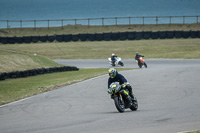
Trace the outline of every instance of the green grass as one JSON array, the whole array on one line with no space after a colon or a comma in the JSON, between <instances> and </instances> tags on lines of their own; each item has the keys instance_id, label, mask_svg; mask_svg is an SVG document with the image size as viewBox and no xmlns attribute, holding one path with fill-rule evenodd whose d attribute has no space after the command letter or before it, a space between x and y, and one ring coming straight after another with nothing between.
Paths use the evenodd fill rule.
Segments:
<instances>
[{"instance_id":1,"label":"green grass","mask_svg":"<svg viewBox=\"0 0 200 133\"><path fill-rule=\"evenodd\" d=\"M124 59L131 59L135 57L135 51L145 55L145 58L173 58L196 59L200 59L200 39L158 39L156 40L144 40L122 41L103 41L97 42L99 41L89 42L91 41L85 42L78 42L48 43L17 44L15 45L10 44L4 45L0 45L0 56L5 55L13 55L13 53L32 54L37 53L37 55L43 56L52 59L107 59L113 52Z\"/></svg>"},{"instance_id":2,"label":"green grass","mask_svg":"<svg viewBox=\"0 0 200 133\"><path fill-rule=\"evenodd\" d=\"M26 97L38 94L44 92L59 88L60 87L68 85L74 83L82 81L87 79L105 74L107 74L107 68L93 68L95 69L89 68L91 69L81 69L78 71L74 71L55 73L47 74L36 76L24 78L12 79L8 79L4 81L0 81L0 105L15 101ZM131 70L129 69L118 68L120 69L116 69L120 71L123 70Z\"/></svg>"},{"instance_id":3,"label":"green grass","mask_svg":"<svg viewBox=\"0 0 200 133\"><path fill-rule=\"evenodd\" d=\"M0 55L0 73L5 72L9 72L18 70L19 71L28 70L26 69L41 68L45 68L59 66L63 66L61 65L56 63L49 59L45 57L36 55L37 56L31 55L26 55L14 54L8 55L4 54L6 55Z\"/></svg>"},{"instance_id":4,"label":"green grass","mask_svg":"<svg viewBox=\"0 0 200 133\"><path fill-rule=\"evenodd\" d=\"M22 28L0 29L0 36L36 36L41 35L39 36L47 35L51 35L58 34L56 35L63 34L70 34L89 33L94 33L113 32L117 32L136 31L175 31L173 30L180 31L178 30L188 31L192 30L195 31L200 30L200 24L158 24L160 25L152 24L147 24L143 25L139 24L134 24L136 25L121 25L115 26L117 25L101 26L88 26L90 27L83 25L76 25L76 27L72 25L64 26L63 30L61 27L44 28L36 28L38 29L30 28Z\"/></svg>"}]
</instances>

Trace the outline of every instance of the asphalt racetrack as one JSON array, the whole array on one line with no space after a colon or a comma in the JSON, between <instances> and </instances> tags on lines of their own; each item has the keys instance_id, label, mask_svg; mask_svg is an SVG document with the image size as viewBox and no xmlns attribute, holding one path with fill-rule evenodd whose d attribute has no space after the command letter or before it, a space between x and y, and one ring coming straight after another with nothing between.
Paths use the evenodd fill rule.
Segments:
<instances>
[{"instance_id":1,"label":"asphalt racetrack","mask_svg":"<svg viewBox=\"0 0 200 133\"><path fill-rule=\"evenodd\" d=\"M119 72L124 75L132 86L139 103L139 107L137 111L131 111L128 109L123 113L119 113L116 108L113 101L107 93L107 83L108 75L104 75L58 89L5 105L0 107L0 132L3 133L122 133L174 133L186 131L196 130L200 129L200 60L164 59L146 59L146 61L148 68L137 69ZM107 68L111 67L107 60L54 60L62 64L73 65L82 68ZM134 60L122 60L127 68L138 68L138 67ZM115 67L119 68L120 66Z\"/></svg>"}]
</instances>

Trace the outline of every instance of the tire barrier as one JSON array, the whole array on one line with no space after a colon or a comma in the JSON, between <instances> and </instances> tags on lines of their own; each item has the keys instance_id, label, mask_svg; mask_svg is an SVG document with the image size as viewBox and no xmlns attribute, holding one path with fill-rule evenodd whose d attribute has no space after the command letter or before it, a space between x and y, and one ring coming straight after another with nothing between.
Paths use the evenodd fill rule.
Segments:
<instances>
[{"instance_id":1,"label":"tire barrier","mask_svg":"<svg viewBox=\"0 0 200 133\"><path fill-rule=\"evenodd\" d=\"M7 37L0 37L0 43L5 44L7 44Z\"/></svg>"},{"instance_id":2,"label":"tire barrier","mask_svg":"<svg viewBox=\"0 0 200 133\"><path fill-rule=\"evenodd\" d=\"M167 38L170 39L174 38L175 36L174 31L167 31Z\"/></svg>"},{"instance_id":3,"label":"tire barrier","mask_svg":"<svg viewBox=\"0 0 200 133\"><path fill-rule=\"evenodd\" d=\"M39 41L43 42L47 42L47 36L39 36Z\"/></svg>"},{"instance_id":4,"label":"tire barrier","mask_svg":"<svg viewBox=\"0 0 200 133\"><path fill-rule=\"evenodd\" d=\"M119 40L127 40L127 32L119 32Z\"/></svg>"},{"instance_id":5,"label":"tire barrier","mask_svg":"<svg viewBox=\"0 0 200 133\"><path fill-rule=\"evenodd\" d=\"M32 41L32 37L31 36L28 36L24 37L24 42L27 43L31 43Z\"/></svg>"},{"instance_id":6,"label":"tire barrier","mask_svg":"<svg viewBox=\"0 0 200 133\"><path fill-rule=\"evenodd\" d=\"M144 32L143 34L143 38L146 39L150 39L152 34L152 32Z\"/></svg>"},{"instance_id":7,"label":"tire barrier","mask_svg":"<svg viewBox=\"0 0 200 133\"><path fill-rule=\"evenodd\" d=\"M143 32L135 32L135 38L136 40L140 40L144 38L143 36Z\"/></svg>"},{"instance_id":8,"label":"tire barrier","mask_svg":"<svg viewBox=\"0 0 200 133\"><path fill-rule=\"evenodd\" d=\"M166 39L167 38L167 34L166 31L160 31L159 34L159 38L162 39Z\"/></svg>"},{"instance_id":9,"label":"tire barrier","mask_svg":"<svg viewBox=\"0 0 200 133\"><path fill-rule=\"evenodd\" d=\"M3 80L5 80L7 76L7 73L0 73L0 81Z\"/></svg>"},{"instance_id":10,"label":"tire barrier","mask_svg":"<svg viewBox=\"0 0 200 133\"><path fill-rule=\"evenodd\" d=\"M52 36L47 36L47 40L50 42L54 42L56 38L55 35L50 35Z\"/></svg>"},{"instance_id":11,"label":"tire barrier","mask_svg":"<svg viewBox=\"0 0 200 133\"><path fill-rule=\"evenodd\" d=\"M98 41L103 41L104 39L103 34L101 33L96 33L95 36L95 40Z\"/></svg>"},{"instance_id":12,"label":"tire barrier","mask_svg":"<svg viewBox=\"0 0 200 133\"><path fill-rule=\"evenodd\" d=\"M72 40L72 35L70 34L66 35L63 35L63 38L65 42L73 41Z\"/></svg>"},{"instance_id":13,"label":"tire barrier","mask_svg":"<svg viewBox=\"0 0 200 133\"><path fill-rule=\"evenodd\" d=\"M198 36L198 31L191 31L190 34L191 34L190 37L193 38L197 38Z\"/></svg>"},{"instance_id":14,"label":"tire barrier","mask_svg":"<svg viewBox=\"0 0 200 133\"><path fill-rule=\"evenodd\" d=\"M75 35L70 34L58 35L34 36L14 37L0 37L0 43L3 44L13 44L18 43L16 44L27 43L48 42L52 42L56 41L61 42L80 41L103 41L127 40L132 40L151 39L164 39L183 38L200 38L200 31L162 31L154 32L148 31L145 31L141 32L128 32L100 33L93 33L87 34L89 33L83 34L73 34Z\"/></svg>"},{"instance_id":15,"label":"tire barrier","mask_svg":"<svg viewBox=\"0 0 200 133\"><path fill-rule=\"evenodd\" d=\"M72 36L72 41L78 41L79 39L79 35L77 34Z\"/></svg>"},{"instance_id":16,"label":"tire barrier","mask_svg":"<svg viewBox=\"0 0 200 133\"><path fill-rule=\"evenodd\" d=\"M7 43L11 44L15 44L15 37L7 37Z\"/></svg>"},{"instance_id":17,"label":"tire barrier","mask_svg":"<svg viewBox=\"0 0 200 133\"><path fill-rule=\"evenodd\" d=\"M198 36L196 37L200 38L200 31L196 31L198 32Z\"/></svg>"},{"instance_id":18,"label":"tire barrier","mask_svg":"<svg viewBox=\"0 0 200 133\"><path fill-rule=\"evenodd\" d=\"M88 40L91 41L95 41L95 34L88 34Z\"/></svg>"},{"instance_id":19,"label":"tire barrier","mask_svg":"<svg viewBox=\"0 0 200 133\"><path fill-rule=\"evenodd\" d=\"M19 43L20 44L24 42L24 38L22 37L16 37L15 39L15 43Z\"/></svg>"},{"instance_id":20,"label":"tire barrier","mask_svg":"<svg viewBox=\"0 0 200 133\"><path fill-rule=\"evenodd\" d=\"M20 71L8 72L0 73L0 80L11 79L16 78L20 78L32 76L39 75L47 73L61 72L70 71L77 71L80 69L76 67L66 66L61 66L63 67L59 67L43 68L32 69L30 70Z\"/></svg>"},{"instance_id":21,"label":"tire barrier","mask_svg":"<svg viewBox=\"0 0 200 133\"><path fill-rule=\"evenodd\" d=\"M175 35L175 38L181 38L182 36L182 31L175 31L174 35L175 33L174 37Z\"/></svg>"},{"instance_id":22,"label":"tire barrier","mask_svg":"<svg viewBox=\"0 0 200 133\"><path fill-rule=\"evenodd\" d=\"M102 34L104 35L104 40L107 41L111 41L111 33L106 33Z\"/></svg>"},{"instance_id":23,"label":"tire barrier","mask_svg":"<svg viewBox=\"0 0 200 133\"><path fill-rule=\"evenodd\" d=\"M183 31L182 33L182 37L185 38L189 38L191 34L190 35L190 31Z\"/></svg>"},{"instance_id":24,"label":"tire barrier","mask_svg":"<svg viewBox=\"0 0 200 133\"><path fill-rule=\"evenodd\" d=\"M158 39L159 37L159 32L152 32L151 34L151 38L154 39Z\"/></svg>"},{"instance_id":25,"label":"tire barrier","mask_svg":"<svg viewBox=\"0 0 200 133\"><path fill-rule=\"evenodd\" d=\"M88 34L79 34L79 37L81 41L87 41L88 39Z\"/></svg>"},{"instance_id":26,"label":"tire barrier","mask_svg":"<svg viewBox=\"0 0 200 133\"><path fill-rule=\"evenodd\" d=\"M113 41L118 40L119 36L119 34L117 33L111 33L111 38Z\"/></svg>"},{"instance_id":27,"label":"tire barrier","mask_svg":"<svg viewBox=\"0 0 200 133\"><path fill-rule=\"evenodd\" d=\"M56 35L55 37L56 41L61 42L63 42L64 41L63 36L64 35Z\"/></svg>"},{"instance_id":28,"label":"tire barrier","mask_svg":"<svg viewBox=\"0 0 200 133\"><path fill-rule=\"evenodd\" d=\"M38 36L32 36L32 41L33 43L37 43L39 40Z\"/></svg>"},{"instance_id":29,"label":"tire barrier","mask_svg":"<svg viewBox=\"0 0 200 133\"><path fill-rule=\"evenodd\" d=\"M127 39L130 40L134 40L135 38L135 32L128 32L127 35Z\"/></svg>"}]
</instances>

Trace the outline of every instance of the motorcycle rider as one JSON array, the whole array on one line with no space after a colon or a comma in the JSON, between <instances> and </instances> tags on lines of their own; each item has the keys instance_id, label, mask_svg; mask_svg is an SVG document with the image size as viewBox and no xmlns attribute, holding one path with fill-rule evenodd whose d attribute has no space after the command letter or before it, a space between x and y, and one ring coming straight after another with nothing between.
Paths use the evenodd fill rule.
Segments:
<instances>
[{"instance_id":1,"label":"motorcycle rider","mask_svg":"<svg viewBox=\"0 0 200 133\"><path fill-rule=\"evenodd\" d=\"M118 73L116 69L112 68L111 68L107 71L109 72L108 87L109 88L112 83L115 82L119 82L120 85L122 85L122 89L128 89L129 93L130 91L130 96L125 93L123 92L125 91L122 91L122 95L124 95L129 102L129 103L133 103L131 101L131 97L133 101L134 99L135 101L133 94L131 85L129 84L124 76Z\"/></svg>"},{"instance_id":2,"label":"motorcycle rider","mask_svg":"<svg viewBox=\"0 0 200 133\"><path fill-rule=\"evenodd\" d=\"M139 55L138 51L137 53L136 51L135 61L136 59L139 63L140 62L139 58L141 57L145 57L143 55Z\"/></svg>"},{"instance_id":3,"label":"motorcycle rider","mask_svg":"<svg viewBox=\"0 0 200 133\"><path fill-rule=\"evenodd\" d=\"M112 64L114 64L116 60L115 58L118 56L114 54L116 53L112 53L111 58Z\"/></svg>"}]
</instances>

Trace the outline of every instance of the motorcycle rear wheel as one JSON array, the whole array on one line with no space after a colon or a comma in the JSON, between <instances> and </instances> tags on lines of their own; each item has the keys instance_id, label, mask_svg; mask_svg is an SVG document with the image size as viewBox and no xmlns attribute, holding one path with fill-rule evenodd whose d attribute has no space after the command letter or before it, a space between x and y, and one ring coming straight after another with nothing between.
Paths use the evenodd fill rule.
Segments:
<instances>
[{"instance_id":1,"label":"motorcycle rear wheel","mask_svg":"<svg viewBox=\"0 0 200 133\"><path fill-rule=\"evenodd\" d=\"M140 63L138 63L139 68L142 68L142 64Z\"/></svg>"},{"instance_id":2,"label":"motorcycle rear wheel","mask_svg":"<svg viewBox=\"0 0 200 133\"><path fill-rule=\"evenodd\" d=\"M120 97L115 97L114 100L115 105L117 109L120 113L123 113L125 111L125 107L124 102Z\"/></svg>"},{"instance_id":3,"label":"motorcycle rear wheel","mask_svg":"<svg viewBox=\"0 0 200 133\"><path fill-rule=\"evenodd\" d=\"M124 66L123 62L120 61L119 64L122 66Z\"/></svg>"}]
</instances>

